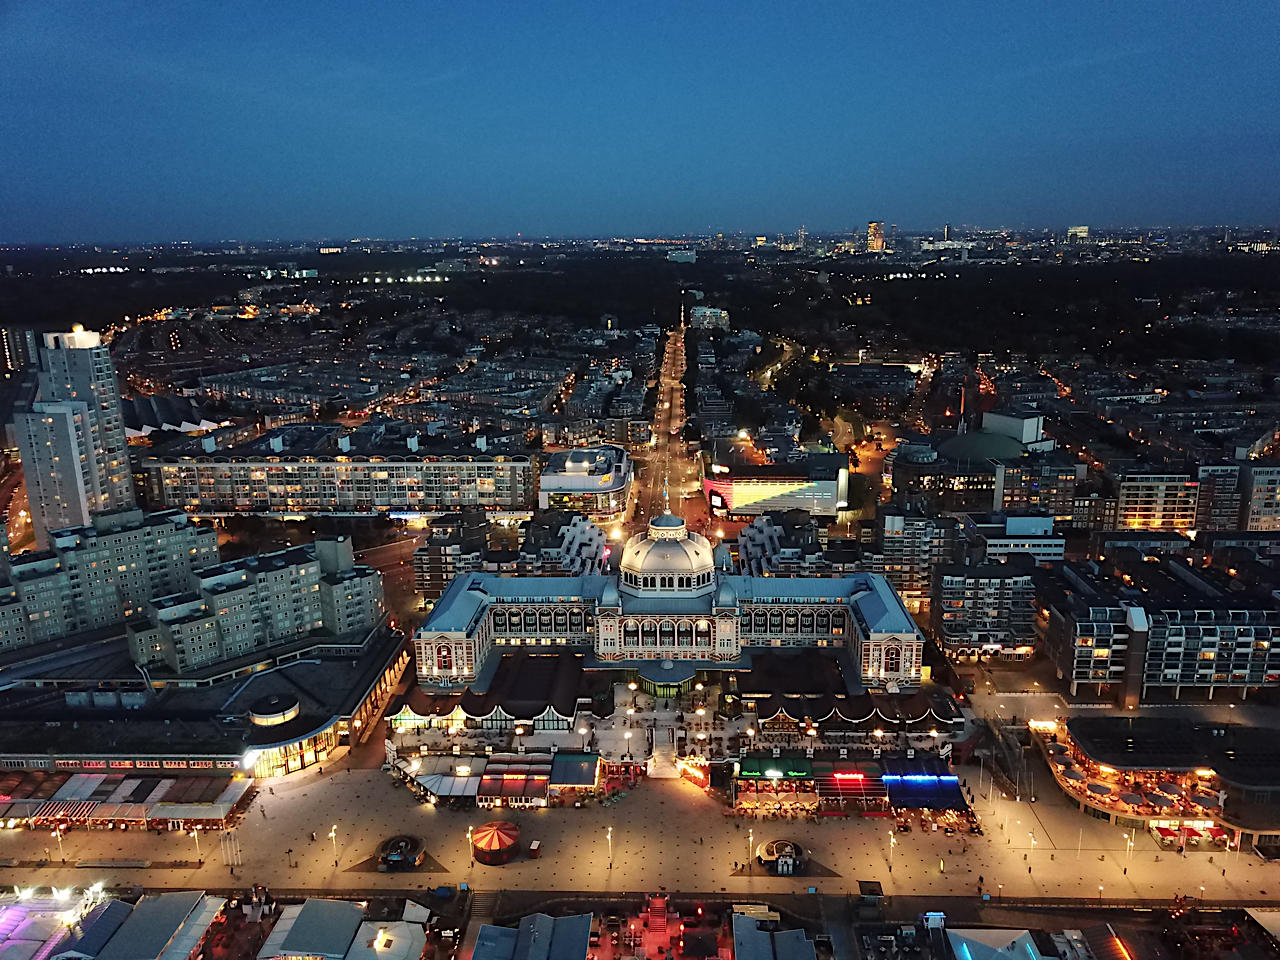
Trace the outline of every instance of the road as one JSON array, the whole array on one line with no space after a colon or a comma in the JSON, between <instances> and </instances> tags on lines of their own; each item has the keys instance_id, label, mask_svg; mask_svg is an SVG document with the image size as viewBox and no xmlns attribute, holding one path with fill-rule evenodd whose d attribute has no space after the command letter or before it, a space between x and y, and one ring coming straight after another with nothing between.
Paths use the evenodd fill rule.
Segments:
<instances>
[{"instance_id":1,"label":"road","mask_svg":"<svg viewBox=\"0 0 1280 960\"><path fill-rule=\"evenodd\" d=\"M700 485L697 461L679 435L686 422L683 379L686 367L684 327L676 327L668 338L660 373L650 452L637 476L636 508L632 533L646 528L650 518L663 512L669 504L672 513L684 516L690 530L705 531L710 522L709 512Z\"/></svg>"}]
</instances>

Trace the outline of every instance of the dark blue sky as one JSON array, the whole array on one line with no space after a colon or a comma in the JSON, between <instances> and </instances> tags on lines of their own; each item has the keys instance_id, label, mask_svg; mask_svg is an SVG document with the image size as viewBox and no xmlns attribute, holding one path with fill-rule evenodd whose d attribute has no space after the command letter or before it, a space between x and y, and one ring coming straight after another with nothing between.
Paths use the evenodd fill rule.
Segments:
<instances>
[{"instance_id":1,"label":"dark blue sky","mask_svg":"<svg viewBox=\"0 0 1280 960\"><path fill-rule=\"evenodd\" d=\"M471 235L637 235L699 231L848 230L877 218L920 229L947 222L985 225L1276 223L1280 216L1280 5L1274 2L736 3L393 3L61 3L0 1L0 242Z\"/></svg>"}]
</instances>

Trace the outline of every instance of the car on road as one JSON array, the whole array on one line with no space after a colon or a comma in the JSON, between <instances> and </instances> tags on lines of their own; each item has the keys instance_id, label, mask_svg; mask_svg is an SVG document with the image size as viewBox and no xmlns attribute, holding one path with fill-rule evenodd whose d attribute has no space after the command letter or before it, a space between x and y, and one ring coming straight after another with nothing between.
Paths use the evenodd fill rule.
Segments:
<instances>
[{"instance_id":1,"label":"car on road","mask_svg":"<svg viewBox=\"0 0 1280 960\"><path fill-rule=\"evenodd\" d=\"M425 842L420 838L408 835L400 835L391 838L384 842L379 850L378 859L378 871L383 872L399 869L411 869L420 865L425 857Z\"/></svg>"}]
</instances>

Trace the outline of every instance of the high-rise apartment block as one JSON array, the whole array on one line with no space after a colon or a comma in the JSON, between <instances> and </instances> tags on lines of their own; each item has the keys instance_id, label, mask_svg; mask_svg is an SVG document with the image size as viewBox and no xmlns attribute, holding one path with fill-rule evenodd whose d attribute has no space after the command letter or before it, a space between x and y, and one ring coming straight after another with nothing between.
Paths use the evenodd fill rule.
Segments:
<instances>
[{"instance_id":1,"label":"high-rise apartment block","mask_svg":"<svg viewBox=\"0 0 1280 960\"><path fill-rule=\"evenodd\" d=\"M147 617L128 626L130 652L138 664L162 663L181 674L323 633L337 637L373 629L383 617L382 575L370 568L355 565L349 538L336 538L209 567L192 574L183 592L153 598L148 604Z\"/></svg>"},{"instance_id":2,"label":"high-rise apartment block","mask_svg":"<svg viewBox=\"0 0 1280 960\"><path fill-rule=\"evenodd\" d=\"M1280 464L1253 464L1248 468L1241 497L1241 529L1263 532L1280 530Z\"/></svg>"},{"instance_id":3,"label":"high-rise apartment block","mask_svg":"<svg viewBox=\"0 0 1280 960\"><path fill-rule=\"evenodd\" d=\"M133 509L94 515L91 526L53 531L51 551L29 552L10 559L6 551L0 558L0 650L115 626L142 615L150 598L186 588L191 573L218 561L217 531L196 526L180 511L144 515L141 510Z\"/></svg>"},{"instance_id":4,"label":"high-rise apartment block","mask_svg":"<svg viewBox=\"0 0 1280 960\"><path fill-rule=\"evenodd\" d=\"M1037 603L1046 612L1045 650L1074 696L1082 687L1113 698L1117 705L1131 707L1155 700L1212 699L1215 691L1245 697L1260 689L1280 687L1280 615L1266 591L1252 590L1221 571L1190 567L1185 561L1120 547L1107 553L1105 562L1065 563L1051 573L1037 572Z\"/></svg>"},{"instance_id":5,"label":"high-rise apartment block","mask_svg":"<svg viewBox=\"0 0 1280 960\"><path fill-rule=\"evenodd\" d=\"M869 222L867 230L867 248L869 252L884 252L886 248L885 244L884 227L883 222Z\"/></svg>"},{"instance_id":6,"label":"high-rise apartment block","mask_svg":"<svg viewBox=\"0 0 1280 960\"><path fill-rule=\"evenodd\" d=\"M1186 529L1195 527L1199 484L1187 474L1131 474L1123 477L1119 485L1116 526L1121 529Z\"/></svg>"},{"instance_id":7,"label":"high-rise apartment block","mask_svg":"<svg viewBox=\"0 0 1280 960\"><path fill-rule=\"evenodd\" d=\"M1024 660L1033 656L1035 647L1034 606L1035 588L1029 567L1017 564L990 563L975 565L935 565L933 572L931 623L933 635L949 656L964 659L999 657L1003 659Z\"/></svg>"},{"instance_id":8,"label":"high-rise apartment block","mask_svg":"<svg viewBox=\"0 0 1280 960\"><path fill-rule=\"evenodd\" d=\"M1198 487L1195 526L1197 530L1214 531L1234 530L1239 528L1241 504L1241 465L1237 463L1209 464L1200 466L1197 473Z\"/></svg>"},{"instance_id":9,"label":"high-rise apartment block","mask_svg":"<svg viewBox=\"0 0 1280 960\"><path fill-rule=\"evenodd\" d=\"M5 328L0 333L0 359L7 371L18 371L38 363L39 340L36 331L27 329Z\"/></svg>"},{"instance_id":10,"label":"high-rise apartment block","mask_svg":"<svg viewBox=\"0 0 1280 960\"><path fill-rule=\"evenodd\" d=\"M109 351L97 333L78 328L69 333L45 334L40 353L37 398L29 410L16 413L13 427L22 459L35 536L39 547L48 548L50 531L88 525L94 513L131 508L135 501L117 380Z\"/></svg>"},{"instance_id":11,"label":"high-rise apartment block","mask_svg":"<svg viewBox=\"0 0 1280 960\"><path fill-rule=\"evenodd\" d=\"M874 549L866 557L866 568L885 577L900 595L908 610L914 613L929 608L932 573L935 564L952 562L955 557L959 525L955 518L928 516L913 510L887 509L879 512Z\"/></svg>"}]
</instances>

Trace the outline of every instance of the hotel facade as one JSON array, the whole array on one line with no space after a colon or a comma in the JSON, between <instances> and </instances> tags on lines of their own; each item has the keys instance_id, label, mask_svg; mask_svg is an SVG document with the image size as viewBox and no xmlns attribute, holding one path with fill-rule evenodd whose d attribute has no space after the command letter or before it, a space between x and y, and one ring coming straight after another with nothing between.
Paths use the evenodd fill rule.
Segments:
<instances>
[{"instance_id":1,"label":"hotel facade","mask_svg":"<svg viewBox=\"0 0 1280 960\"><path fill-rule=\"evenodd\" d=\"M844 577L785 578L742 576L729 573L705 537L687 530L683 518L664 513L626 543L617 574L564 577L507 577L473 572L454 579L413 639L420 684L446 686L469 684L481 675L491 654L507 652L509 647L572 647L584 651L597 668L639 669L642 674L675 682L699 669L749 670L751 651L829 647L848 655L863 683L880 688L917 684L921 677L923 638L898 595L883 576L862 573Z\"/></svg>"}]
</instances>

